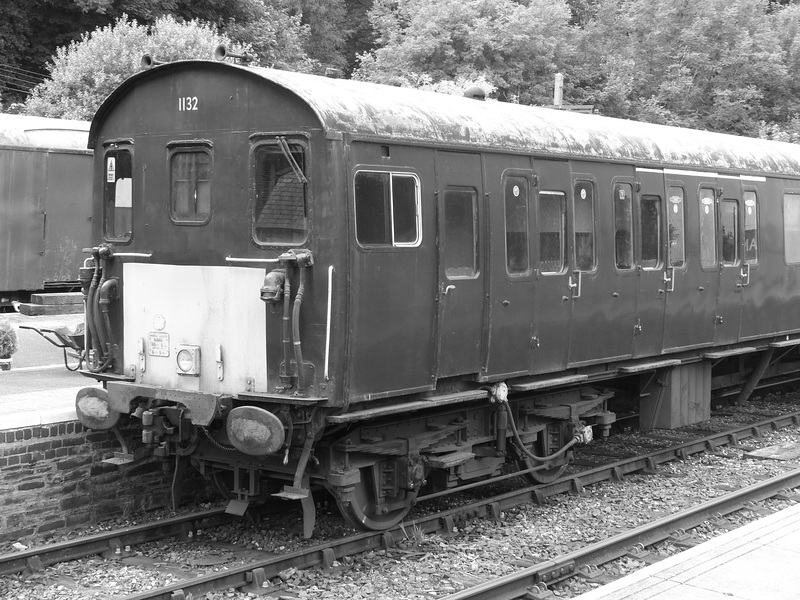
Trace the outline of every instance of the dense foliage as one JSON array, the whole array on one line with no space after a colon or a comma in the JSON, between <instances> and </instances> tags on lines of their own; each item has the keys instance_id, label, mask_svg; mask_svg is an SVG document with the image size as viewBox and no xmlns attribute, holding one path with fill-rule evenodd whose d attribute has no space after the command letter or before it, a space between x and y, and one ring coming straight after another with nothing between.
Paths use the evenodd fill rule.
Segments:
<instances>
[{"instance_id":1,"label":"dense foliage","mask_svg":"<svg viewBox=\"0 0 800 600\"><path fill-rule=\"evenodd\" d=\"M565 74L564 103L590 105L598 112L613 116L795 141L800 140L800 84L793 76L800 66L800 3L787 0L470 0L141 0L34 0L29 3L0 3L0 47L7 64L0 64L0 84L6 104L50 72L51 79L37 87L26 103L26 113L88 118L111 87L137 70L140 54L150 52L159 58L209 56L209 49L221 42L247 47L263 66L320 73L333 66L348 76L396 85L425 87L454 93L476 83L500 101L540 104L552 103L554 74Z\"/></svg>"}]
</instances>

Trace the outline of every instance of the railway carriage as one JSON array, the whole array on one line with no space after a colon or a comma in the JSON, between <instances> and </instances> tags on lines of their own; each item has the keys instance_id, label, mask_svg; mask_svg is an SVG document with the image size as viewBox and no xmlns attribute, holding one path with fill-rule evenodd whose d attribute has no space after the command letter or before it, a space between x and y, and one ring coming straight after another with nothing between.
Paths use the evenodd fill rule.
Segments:
<instances>
[{"instance_id":1,"label":"railway carriage","mask_svg":"<svg viewBox=\"0 0 800 600\"><path fill-rule=\"evenodd\" d=\"M512 463L534 482L550 482L570 463L573 445L607 434L616 417L612 403L634 402L646 427L669 427L708 419L711 393L750 393L763 377L791 379L799 368L795 349L800 340L800 149L791 145L211 61L179 61L143 71L126 81L103 103L92 123L89 146L95 150L93 260L84 270L89 375L104 383L104 390L88 388L77 394L77 413L88 428L113 428L124 415L141 422L142 440L161 456L192 464L216 483L236 513L269 494L302 501L306 536L314 526L313 489L327 487L350 522L372 530L393 526L407 514L421 490L437 492L495 476Z\"/></svg>"},{"instance_id":2,"label":"railway carriage","mask_svg":"<svg viewBox=\"0 0 800 600\"><path fill-rule=\"evenodd\" d=\"M26 300L31 291L56 288L67 289L78 286L78 270L85 258L81 250L91 243L91 175L93 167L92 154L87 148L89 122L7 114L0 114L0 306L9 306L13 301Z\"/></svg>"}]
</instances>

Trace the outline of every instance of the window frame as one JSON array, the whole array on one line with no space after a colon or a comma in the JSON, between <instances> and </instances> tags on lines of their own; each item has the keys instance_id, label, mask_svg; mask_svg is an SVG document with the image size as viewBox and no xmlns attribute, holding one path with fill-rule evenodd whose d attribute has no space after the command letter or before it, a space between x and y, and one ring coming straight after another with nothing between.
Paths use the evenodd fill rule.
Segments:
<instances>
[{"instance_id":1,"label":"window frame","mask_svg":"<svg viewBox=\"0 0 800 600\"><path fill-rule=\"evenodd\" d=\"M553 189L541 190L536 188L536 197L537 201L536 210L536 224L537 246L536 267L542 276L548 276L561 275L567 272L570 260L569 253L569 238L568 215L567 205L568 199L568 193L562 190ZM543 195L553 197L559 196L559 202L561 222L560 237L560 248L561 268L558 270L544 270L542 267L543 263L541 247L542 238L541 237L542 233L552 233L549 231L543 232L541 226L541 199Z\"/></svg>"},{"instance_id":2,"label":"window frame","mask_svg":"<svg viewBox=\"0 0 800 600\"><path fill-rule=\"evenodd\" d=\"M134 188L133 181L133 177L135 170L135 159L134 142L130 139L122 140L109 140L103 144L103 167L102 171L103 183L103 197L102 234L105 241L123 244L130 244L134 237L133 226L133 218L134 214L133 205ZM113 235L109 228L108 195L107 165L108 155L111 153L127 152L130 156L131 184L131 191L130 222L131 228L128 236L119 236ZM117 178L114 183L115 186L119 180ZM116 211L116 201L114 207Z\"/></svg>"},{"instance_id":3,"label":"window frame","mask_svg":"<svg viewBox=\"0 0 800 600\"><path fill-rule=\"evenodd\" d=\"M167 144L167 158L166 162L167 184L166 205L167 213L172 223L181 226L205 226L211 221L214 206L213 197L214 166L213 143L209 140L201 139L181 140L172 141ZM209 157L209 212L203 220L180 219L175 217L173 209L173 179L172 160L177 154L204 153Z\"/></svg>"},{"instance_id":4,"label":"window frame","mask_svg":"<svg viewBox=\"0 0 800 600\"><path fill-rule=\"evenodd\" d=\"M747 187L742 189L742 201L744 213L743 218L743 253L741 259L742 264L749 265L754 268L758 266L760 254L760 227L761 223L760 214L760 206L758 189L754 187ZM747 194L753 194L755 226L755 258L748 258L747 244L748 216L746 212L748 205L748 201Z\"/></svg>"},{"instance_id":5,"label":"window frame","mask_svg":"<svg viewBox=\"0 0 800 600\"><path fill-rule=\"evenodd\" d=\"M307 244L311 236L312 228L312 220L313 192L310 174L312 170L313 159L310 147L309 136L306 132L284 132L255 133L250 136L249 168L250 198L249 202L250 212L250 232L252 241L260 248L271 248L300 247ZM303 173L307 181L304 190L304 198L306 225L305 235L302 241L284 242L259 240L256 235L257 212L258 208L256 172L258 151L265 146L272 146L279 149L280 145L278 138L284 138L289 146L299 146L303 149L305 169Z\"/></svg>"},{"instance_id":6,"label":"window frame","mask_svg":"<svg viewBox=\"0 0 800 600\"><path fill-rule=\"evenodd\" d=\"M503 238L505 271L507 276L513 278L521 278L529 276L533 271L531 256L531 210L532 198L531 194L533 187L529 174L511 171L503 174L502 180L503 200ZM524 200L525 214L524 226L525 240L524 247L525 255L525 266L524 270L516 270L512 271L509 266L508 210L509 208L507 191L509 183L518 180L525 181L525 196Z\"/></svg>"},{"instance_id":7,"label":"window frame","mask_svg":"<svg viewBox=\"0 0 800 600\"><path fill-rule=\"evenodd\" d=\"M449 185L443 191L442 205L443 215L443 262L445 263L448 256L448 233L450 229L447 218L448 192L464 193L465 192L472 192L472 206L473 226L472 230L473 244L472 248L473 252L474 268L470 274L452 274L447 272L448 266L444 264L444 273L446 278L451 281L470 279L476 279L481 276L480 253L480 235L479 192L476 188L471 186Z\"/></svg>"},{"instance_id":8,"label":"window frame","mask_svg":"<svg viewBox=\"0 0 800 600\"><path fill-rule=\"evenodd\" d=\"M719 252L717 204L718 188L707 185L702 185L698 187L697 198L698 214L699 256L700 266L702 271L711 271L718 270L720 265L719 256ZM714 260L712 264L706 264L704 261L704 248L703 239L703 222L704 224L703 209L703 205L710 205L710 210L714 212L710 218L711 226L710 231L713 235L713 242L710 246L713 250L713 256ZM710 203L704 203L702 193L704 189L712 192Z\"/></svg>"},{"instance_id":9,"label":"window frame","mask_svg":"<svg viewBox=\"0 0 800 600\"><path fill-rule=\"evenodd\" d=\"M353 170L351 181L353 191L352 195L353 225L354 238L358 247L364 250L375 251L381 251L416 248L420 247L423 241L422 194L422 185L420 176L415 171L396 168L387 169L386 167L360 166ZM356 200L356 179L360 173L376 173L389 175L389 184L390 196L389 200L391 235L392 239L390 243L368 244L362 243L358 235L358 206ZM415 204L417 237L414 242L395 242L393 187L392 182L394 177L403 177L412 178L415 183Z\"/></svg>"},{"instance_id":10,"label":"window frame","mask_svg":"<svg viewBox=\"0 0 800 600\"><path fill-rule=\"evenodd\" d=\"M571 221L572 221L571 257L573 271L584 273L595 273L598 267L597 236L597 225L598 187L594 178L585 175L573 176L572 191L572 196L573 208ZM578 264L578 248L577 239L578 231L577 226L578 206L576 194L579 184L588 184L592 189L591 208L592 262L588 268L580 268Z\"/></svg>"},{"instance_id":11,"label":"window frame","mask_svg":"<svg viewBox=\"0 0 800 600\"><path fill-rule=\"evenodd\" d=\"M795 267L800 266L800 218L798 221L797 227L793 230L796 234L796 241L794 245L796 249L795 256L796 260L790 261L787 252L788 248L787 239L787 233L786 204L787 196L797 197L797 207L798 215L800 215L800 189L794 188L787 188L782 191L782 202L781 206L783 223L782 224L784 249L784 261L787 266Z\"/></svg>"}]
</instances>

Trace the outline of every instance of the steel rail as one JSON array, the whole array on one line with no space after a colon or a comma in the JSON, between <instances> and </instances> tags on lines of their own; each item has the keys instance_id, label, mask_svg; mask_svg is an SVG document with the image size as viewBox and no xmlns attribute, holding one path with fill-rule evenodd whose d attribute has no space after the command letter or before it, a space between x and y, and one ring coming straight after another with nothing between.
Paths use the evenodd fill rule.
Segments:
<instances>
[{"instance_id":1,"label":"steel rail","mask_svg":"<svg viewBox=\"0 0 800 600\"><path fill-rule=\"evenodd\" d=\"M523 597L537 584L564 579L577 573L577 568L582 565L599 565L623 556L636 544L647 546L667 539L677 530L691 529L716 516L729 514L743 508L746 503L771 497L786 489L800 486L800 468L674 514L554 559L525 568L517 572L444 597L442 600L512 600Z\"/></svg>"},{"instance_id":2,"label":"steel rail","mask_svg":"<svg viewBox=\"0 0 800 600\"><path fill-rule=\"evenodd\" d=\"M580 490L586 485L610 479L621 479L625 474L655 467L659 464L705 450L712 450L726 444L735 444L744 437L760 436L765 428L776 430L784 426L800 423L800 411L789 414L771 418L644 455L626 459L568 476L549 484L526 487L408 522L388 532L371 532L345 538L245 567L243 575L234 574L235 585L230 586L206 587L206 591L223 587L237 587L245 584L253 569L262 568L269 578L290 567L305 568L330 565L335 559L372 549L392 547L395 540L407 537L404 528L416 528L424 533L451 532L456 518L467 516L498 518L503 510L529 502L542 503L545 498L555 494ZM217 526L238 518L225 514L222 508L148 523L0 556L0 576L31 570L39 570L49 565L97 554L120 558L126 555L125 547L175 536L190 539L197 530ZM174 598L170 595L144 595L131 598ZM457 488L454 493L479 486L474 484ZM520 475L523 471L500 478L506 479ZM497 478L486 483L497 483Z\"/></svg>"},{"instance_id":3,"label":"steel rail","mask_svg":"<svg viewBox=\"0 0 800 600\"><path fill-rule=\"evenodd\" d=\"M235 517L225 514L224 509L215 509L161 520L150 523L105 532L11 554L0 555L0 576L21 572L27 569L40 570L45 566L76 559L95 554L107 553L111 556L126 556L126 546L154 541L174 536L182 536L188 539L192 538L197 530L215 526L232 521Z\"/></svg>"},{"instance_id":4,"label":"steel rail","mask_svg":"<svg viewBox=\"0 0 800 600\"><path fill-rule=\"evenodd\" d=\"M800 423L800 411L767 419L731 430L614 463L565 477L550 484L526 487L407 522L389 531L364 533L278 556L272 556L237 566L229 567L223 572L210 574L126 597L123 600L179 600L222 589L238 588L262 582L267 585L269 580L288 568L306 569L316 567L330 567L334 560L371 550L391 548L396 541L407 537L406 530L417 530L426 534L443 532L444 536L453 533L456 519L464 516L498 518L503 510L531 502L542 503L546 497L560 493L582 490L584 485L612 479L621 479L626 474L650 468L662 463L728 444L735 444L744 437L761 436L765 428L776 430L783 426Z\"/></svg>"}]
</instances>

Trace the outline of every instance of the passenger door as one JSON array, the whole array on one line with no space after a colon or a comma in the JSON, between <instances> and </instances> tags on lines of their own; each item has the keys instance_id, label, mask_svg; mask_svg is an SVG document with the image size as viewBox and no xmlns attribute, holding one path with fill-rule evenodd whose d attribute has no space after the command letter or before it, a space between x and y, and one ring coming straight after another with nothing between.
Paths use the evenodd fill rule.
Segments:
<instances>
[{"instance_id":1,"label":"passenger door","mask_svg":"<svg viewBox=\"0 0 800 600\"><path fill-rule=\"evenodd\" d=\"M738 177L733 180L725 178L719 181L722 196L718 203L718 219L717 230L720 271L714 341L717 345L734 343L738 341L741 314L743 282L742 263L743 246L742 242L743 232L740 201L741 195L740 182Z\"/></svg>"},{"instance_id":2,"label":"passenger door","mask_svg":"<svg viewBox=\"0 0 800 600\"><path fill-rule=\"evenodd\" d=\"M665 238L666 228L664 222L664 171L651 169L637 169L636 220L637 224L636 249L638 280L638 293L633 342L633 355L636 357L657 355L661 353L664 333L664 320L666 304L665 265Z\"/></svg>"},{"instance_id":3,"label":"passenger door","mask_svg":"<svg viewBox=\"0 0 800 600\"><path fill-rule=\"evenodd\" d=\"M482 237L484 196L481 157L477 154L438 152L436 156L439 234L438 301L438 344L436 373L438 378L479 372L481 363L481 345L483 336L484 284Z\"/></svg>"},{"instance_id":4,"label":"passenger door","mask_svg":"<svg viewBox=\"0 0 800 600\"><path fill-rule=\"evenodd\" d=\"M534 275L531 254L531 234L533 215L533 176L529 157L486 155L486 178L491 204L488 208L493 237L489 268L491 282L490 286L487 348L484 376L491 377L523 375L529 373L532 342L532 322L534 310Z\"/></svg>"},{"instance_id":5,"label":"passenger door","mask_svg":"<svg viewBox=\"0 0 800 600\"><path fill-rule=\"evenodd\" d=\"M571 277L569 251L570 247L568 223L571 218L570 193L571 181L569 164L565 161L535 160L533 165L539 183L536 190L533 227L532 231L534 264L533 334L531 360L531 371L538 374L562 370L567 367L569 356L569 330L572 305L572 290L569 286Z\"/></svg>"}]
</instances>

